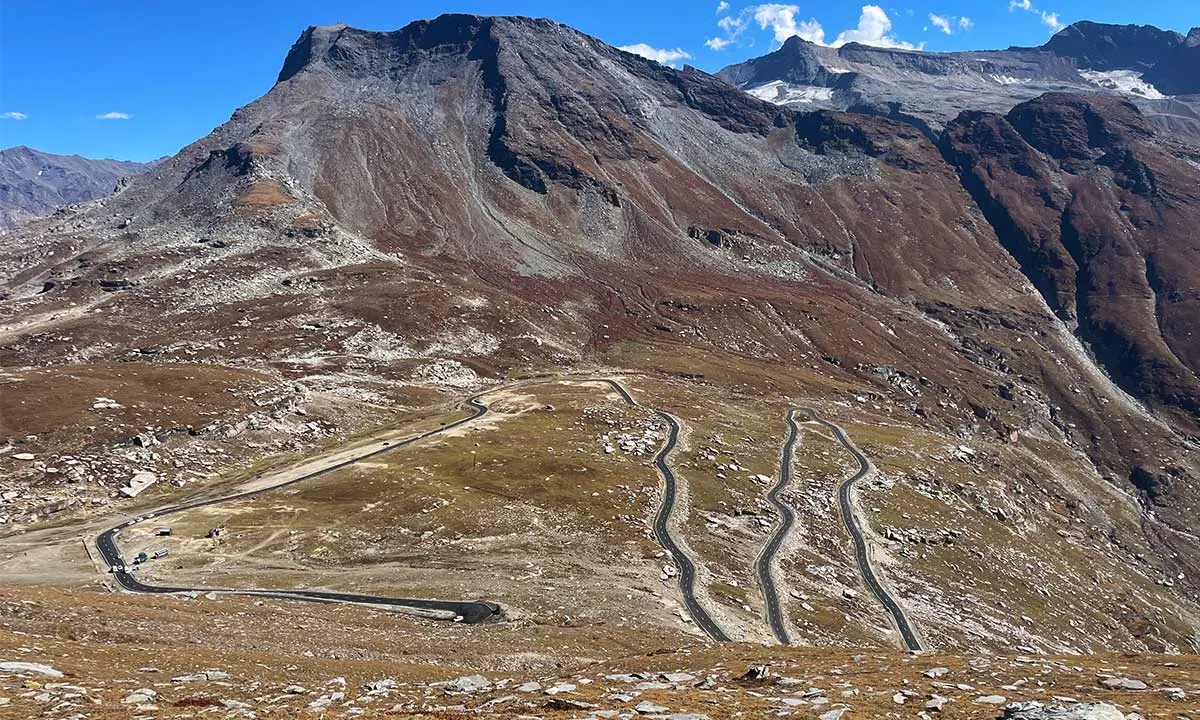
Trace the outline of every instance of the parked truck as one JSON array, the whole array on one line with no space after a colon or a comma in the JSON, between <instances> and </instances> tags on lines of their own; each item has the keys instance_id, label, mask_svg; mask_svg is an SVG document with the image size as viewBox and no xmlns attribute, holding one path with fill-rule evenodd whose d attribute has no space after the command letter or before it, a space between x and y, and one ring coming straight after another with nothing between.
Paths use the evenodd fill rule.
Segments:
<instances>
[{"instance_id":1,"label":"parked truck","mask_svg":"<svg viewBox=\"0 0 1200 720\"><path fill-rule=\"evenodd\" d=\"M172 529L169 527L161 527L156 530L156 535L161 537L168 536L172 536Z\"/></svg>"},{"instance_id":2,"label":"parked truck","mask_svg":"<svg viewBox=\"0 0 1200 720\"><path fill-rule=\"evenodd\" d=\"M152 555L152 559L158 559L166 556L169 554L169 550L164 548L165 549L160 549L155 551Z\"/></svg>"}]
</instances>

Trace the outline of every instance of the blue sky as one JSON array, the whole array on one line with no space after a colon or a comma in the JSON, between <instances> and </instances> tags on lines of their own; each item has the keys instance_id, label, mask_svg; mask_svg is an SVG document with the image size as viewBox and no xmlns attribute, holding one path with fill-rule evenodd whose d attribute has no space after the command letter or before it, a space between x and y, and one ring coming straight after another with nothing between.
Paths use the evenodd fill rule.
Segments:
<instances>
[{"instance_id":1,"label":"blue sky","mask_svg":"<svg viewBox=\"0 0 1200 720\"><path fill-rule=\"evenodd\" d=\"M1105 22L1152 24L1185 32L1200 21L1196 0L1161 0L1132 4L1124 0L881 0L879 5L831 0L770 3L710 0L606 0L602 2L566 2L562 0L453 1L447 0L208 0L202 3L140 0L105 2L94 0L0 0L0 148L22 144L52 152L141 160L172 154L229 118L233 110L266 92L272 86L287 50L305 26L340 22L371 29L396 29L413 20L449 12L531 15L554 18L618 46L644 45L641 51L675 64L688 63L709 71L773 50L781 39L793 33L829 44L852 41L947 50L1042 44L1057 26L1085 18Z\"/></svg>"}]
</instances>

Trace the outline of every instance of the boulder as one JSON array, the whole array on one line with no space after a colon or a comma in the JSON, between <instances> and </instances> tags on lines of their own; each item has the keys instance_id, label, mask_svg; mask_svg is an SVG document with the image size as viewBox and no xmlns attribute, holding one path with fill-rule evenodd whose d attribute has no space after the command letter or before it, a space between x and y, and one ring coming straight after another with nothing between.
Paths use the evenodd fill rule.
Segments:
<instances>
[{"instance_id":1,"label":"boulder","mask_svg":"<svg viewBox=\"0 0 1200 720\"><path fill-rule=\"evenodd\" d=\"M205 670L192 674L173 677L172 682L180 683L225 680L230 677L226 672L215 670Z\"/></svg>"},{"instance_id":2,"label":"boulder","mask_svg":"<svg viewBox=\"0 0 1200 720\"><path fill-rule=\"evenodd\" d=\"M1126 716L1115 707L1105 703L1084 703L1067 707L1059 705L1047 705L1037 702L1022 702L1009 705L1005 710L1003 717L1008 720L1126 720Z\"/></svg>"},{"instance_id":3,"label":"boulder","mask_svg":"<svg viewBox=\"0 0 1200 720\"><path fill-rule=\"evenodd\" d=\"M1101 680L1101 684L1110 689L1135 691L1138 690L1144 690L1148 687L1146 683L1142 681L1134 679L1122 677L1110 677Z\"/></svg>"},{"instance_id":4,"label":"boulder","mask_svg":"<svg viewBox=\"0 0 1200 720\"><path fill-rule=\"evenodd\" d=\"M0 672L15 673L33 673L58 678L63 677L63 673L48 665L37 663L14 661L5 661L0 663Z\"/></svg>"},{"instance_id":5,"label":"boulder","mask_svg":"<svg viewBox=\"0 0 1200 720\"><path fill-rule=\"evenodd\" d=\"M450 682L445 685L445 691L450 694L461 693L473 693L483 691L491 688L491 683L487 678L481 675L472 675L470 676L464 676Z\"/></svg>"}]
</instances>

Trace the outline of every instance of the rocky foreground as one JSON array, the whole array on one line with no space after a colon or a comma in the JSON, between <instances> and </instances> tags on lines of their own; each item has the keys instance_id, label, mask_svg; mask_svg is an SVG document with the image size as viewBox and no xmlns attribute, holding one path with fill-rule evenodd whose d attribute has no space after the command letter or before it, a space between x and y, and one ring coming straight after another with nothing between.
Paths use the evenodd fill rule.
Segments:
<instances>
[{"instance_id":1,"label":"rocky foreground","mask_svg":"<svg viewBox=\"0 0 1200 720\"><path fill-rule=\"evenodd\" d=\"M0 587L0 717L97 718L166 717L398 717L662 718L791 717L827 720L892 717L1065 719L1200 718L1200 657L1163 655L962 657L878 649L784 648L740 644L658 647L656 638L643 648L606 647L603 628L557 628L562 651L529 652L512 623L473 628L419 622L363 608L308 605L232 597L150 598L103 593Z\"/></svg>"}]
</instances>

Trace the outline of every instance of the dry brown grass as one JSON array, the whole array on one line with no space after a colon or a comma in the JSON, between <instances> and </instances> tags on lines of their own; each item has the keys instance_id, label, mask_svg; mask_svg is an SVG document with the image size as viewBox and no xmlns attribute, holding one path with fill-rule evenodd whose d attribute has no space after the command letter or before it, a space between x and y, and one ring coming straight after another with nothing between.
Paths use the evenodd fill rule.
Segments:
<instances>
[{"instance_id":1,"label":"dry brown grass","mask_svg":"<svg viewBox=\"0 0 1200 720\"><path fill-rule=\"evenodd\" d=\"M52 450L61 452L84 443L99 443L136 434L147 426L164 427L203 426L217 414L248 409L253 405L229 391L234 388L269 388L269 378L251 371L208 365L165 363L96 363L23 370L7 369L0 371L0 439L37 436L37 440L29 443L30 451ZM101 396L118 401L122 408L93 410L94 401Z\"/></svg>"},{"instance_id":2,"label":"dry brown grass","mask_svg":"<svg viewBox=\"0 0 1200 720\"><path fill-rule=\"evenodd\" d=\"M399 713L401 717L459 717L463 714L418 711L423 703L476 707L530 679L546 686L567 680L579 686L565 697L606 707L629 708L604 696L629 686L602 679L608 673L687 672L701 678L712 675L721 690L665 689L646 691L638 699L715 718L776 716L780 697L795 697L812 686L852 708L849 718L912 718L932 691L953 698L940 715L951 720L977 720L999 716L999 710L972 703L976 696L997 693L1010 700L1052 701L1053 695L1108 702L1152 720L1195 717L1200 688L1200 657L1140 655L1042 656L1021 660L999 655L984 658L945 654L914 656L896 651L689 644L677 637L646 634L635 639L614 637L601 628L510 628L503 625L468 627L414 621L366 609L230 597L189 600L53 588L0 586L0 658L48 664L66 673L61 682L84 686L104 704L86 704L82 711L99 720L130 717L131 709L119 701L135 689L149 686L159 691L159 717L174 717L228 700L251 703L262 717L294 717L316 696L335 689L326 682L345 677L348 697L361 697L363 684L386 677L400 682L389 699L365 706L363 717L383 717L395 703L414 698L413 710ZM53 679L8 680L0 694L13 702L0 710L2 718L34 718L53 704L34 699ZM455 699L422 684L478 672L493 680L510 679L510 689ZM535 692L496 710L503 717L522 712L548 718L580 717L580 712L545 707L549 697ZM737 680L750 665L769 664L773 677L795 678L791 688ZM1111 692L1097 681L1106 674L1142 679L1153 689L1142 692ZM171 683L170 677L216 668L231 675L226 683ZM938 665L950 671L941 681L971 685L967 691L939 688L922 672ZM1179 687L1190 693L1188 701L1171 701L1158 688ZM281 689L293 683L311 690L306 696L288 697ZM917 695L901 708L891 698L900 689ZM797 717L816 717L812 706L795 709ZM346 709L339 704L326 717L340 717Z\"/></svg>"},{"instance_id":3,"label":"dry brown grass","mask_svg":"<svg viewBox=\"0 0 1200 720\"><path fill-rule=\"evenodd\" d=\"M235 200L235 206L244 207L266 207L290 204L296 199L285 192L276 182L268 180L260 180L251 185L249 189Z\"/></svg>"}]
</instances>

